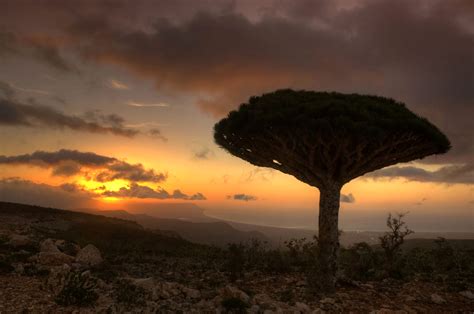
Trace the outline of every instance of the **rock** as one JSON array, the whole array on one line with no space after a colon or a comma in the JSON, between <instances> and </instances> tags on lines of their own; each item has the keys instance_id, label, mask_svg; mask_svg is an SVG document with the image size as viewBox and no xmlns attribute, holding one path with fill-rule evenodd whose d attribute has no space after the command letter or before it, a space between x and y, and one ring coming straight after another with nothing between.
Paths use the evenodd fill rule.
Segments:
<instances>
[{"instance_id":1,"label":"rock","mask_svg":"<svg viewBox=\"0 0 474 314\"><path fill-rule=\"evenodd\" d=\"M80 246L75 243L69 241L63 240L57 240L54 242L57 248L62 252L69 255L77 255L77 254L80 250L81 249Z\"/></svg>"},{"instance_id":2,"label":"rock","mask_svg":"<svg viewBox=\"0 0 474 314\"><path fill-rule=\"evenodd\" d=\"M15 265L14 266L14 270L17 274L21 274L20 275L24 273L24 267L22 263L20 263Z\"/></svg>"},{"instance_id":3,"label":"rock","mask_svg":"<svg viewBox=\"0 0 474 314\"><path fill-rule=\"evenodd\" d=\"M171 296L177 296L181 294L181 285L177 283L173 282L162 282L160 286L160 295L164 298L168 298Z\"/></svg>"},{"instance_id":4,"label":"rock","mask_svg":"<svg viewBox=\"0 0 474 314\"><path fill-rule=\"evenodd\" d=\"M245 303L249 303L250 299L250 298L246 293L235 287L230 285L228 285L222 289L221 292L224 298L235 298L239 299Z\"/></svg>"},{"instance_id":5,"label":"rock","mask_svg":"<svg viewBox=\"0 0 474 314\"><path fill-rule=\"evenodd\" d=\"M300 312L305 313L309 313L311 310L309 306L304 303L300 302L297 302L296 301L295 306Z\"/></svg>"},{"instance_id":6,"label":"rock","mask_svg":"<svg viewBox=\"0 0 474 314\"><path fill-rule=\"evenodd\" d=\"M469 299L473 300L474 298L474 293L470 292L472 291L466 290L464 291L459 292L459 294Z\"/></svg>"},{"instance_id":7,"label":"rock","mask_svg":"<svg viewBox=\"0 0 474 314\"><path fill-rule=\"evenodd\" d=\"M201 294L199 290L185 287L182 290L185 294L187 298L192 299L197 299L201 297Z\"/></svg>"},{"instance_id":8,"label":"rock","mask_svg":"<svg viewBox=\"0 0 474 314\"><path fill-rule=\"evenodd\" d=\"M437 294L431 294L431 298L430 296L432 302L439 305L442 304L446 303L446 300Z\"/></svg>"},{"instance_id":9,"label":"rock","mask_svg":"<svg viewBox=\"0 0 474 314\"><path fill-rule=\"evenodd\" d=\"M61 253L61 252L56 245L54 240L50 239L46 239L40 243L40 252L53 253Z\"/></svg>"},{"instance_id":10,"label":"rock","mask_svg":"<svg viewBox=\"0 0 474 314\"><path fill-rule=\"evenodd\" d=\"M358 285L360 286L358 287L370 290L373 290L374 288L375 287L371 284L367 283L363 283Z\"/></svg>"},{"instance_id":11,"label":"rock","mask_svg":"<svg viewBox=\"0 0 474 314\"><path fill-rule=\"evenodd\" d=\"M143 278L133 279L132 282L135 286L140 287L149 292L153 292L155 285L154 279L151 277L147 277L149 278Z\"/></svg>"},{"instance_id":12,"label":"rock","mask_svg":"<svg viewBox=\"0 0 474 314\"><path fill-rule=\"evenodd\" d=\"M103 259L100 252L94 245L90 244L83 248L79 251L76 257L76 262L77 262L84 265L91 266L96 266L102 263Z\"/></svg>"},{"instance_id":13,"label":"rock","mask_svg":"<svg viewBox=\"0 0 474 314\"><path fill-rule=\"evenodd\" d=\"M302 287L306 286L306 282L303 280L299 280L301 281L297 281L295 285L297 286L295 287Z\"/></svg>"},{"instance_id":14,"label":"rock","mask_svg":"<svg viewBox=\"0 0 474 314\"><path fill-rule=\"evenodd\" d=\"M49 266L60 266L60 265L72 263L74 261L74 257L65 254L60 252L56 253L52 252L41 252L36 255L36 260L40 265Z\"/></svg>"},{"instance_id":15,"label":"rock","mask_svg":"<svg viewBox=\"0 0 474 314\"><path fill-rule=\"evenodd\" d=\"M30 237L28 237L23 235L15 234L11 234L9 237L9 241L6 243L9 245L16 248L17 247L27 246L32 244L34 242L28 238Z\"/></svg>"},{"instance_id":16,"label":"rock","mask_svg":"<svg viewBox=\"0 0 474 314\"><path fill-rule=\"evenodd\" d=\"M246 311L249 313L255 314L259 313L260 309L261 308L257 305L253 305Z\"/></svg>"},{"instance_id":17,"label":"rock","mask_svg":"<svg viewBox=\"0 0 474 314\"><path fill-rule=\"evenodd\" d=\"M406 314L406 311L402 310L393 310L385 308L382 308L382 309L371 311L370 314Z\"/></svg>"},{"instance_id":18,"label":"rock","mask_svg":"<svg viewBox=\"0 0 474 314\"><path fill-rule=\"evenodd\" d=\"M406 302L413 302L417 300L415 297L411 296L407 296L405 299Z\"/></svg>"},{"instance_id":19,"label":"rock","mask_svg":"<svg viewBox=\"0 0 474 314\"><path fill-rule=\"evenodd\" d=\"M328 297L325 298L320 300L320 303L325 304L334 304L336 303L335 299Z\"/></svg>"}]
</instances>

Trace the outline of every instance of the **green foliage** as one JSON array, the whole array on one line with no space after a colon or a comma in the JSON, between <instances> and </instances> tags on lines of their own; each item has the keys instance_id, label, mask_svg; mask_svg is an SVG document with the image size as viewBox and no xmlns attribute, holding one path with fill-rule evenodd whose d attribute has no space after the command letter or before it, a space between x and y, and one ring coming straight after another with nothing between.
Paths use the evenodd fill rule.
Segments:
<instances>
[{"instance_id":1,"label":"green foliage","mask_svg":"<svg viewBox=\"0 0 474 314\"><path fill-rule=\"evenodd\" d=\"M70 272L65 279L65 284L63 288L55 298L55 302L60 305L67 306L79 306L81 307L92 306L98 298L98 295L95 291L97 284L95 279L83 273L75 272Z\"/></svg>"},{"instance_id":2,"label":"green foliage","mask_svg":"<svg viewBox=\"0 0 474 314\"><path fill-rule=\"evenodd\" d=\"M231 112L214 126L214 138L216 143L234 155L258 166L270 167L292 175L302 181L319 187L327 178L326 174L331 175L333 179L343 183L367 172L400 162L404 162L435 154L445 153L450 147L450 143L446 136L427 120L408 110L405 105L392 99L368 95L348 94L306 91L297 91L286 89L250 98L248 102L241 105L238 110ZM367 157L371 157L371 161L367 163ZM327 164L333 164L329 169Z\"/></svg>"},{"instance_id":3,"label":"green foliage","mask_svg":"<svg viewBox=\"0 0 474 314\"><path fill-rule=\"evenodd\" d=\"M121 279L117 281L114 296L116 302L123 304L129 307L136 306L142 306L146 304L146 300L148 295L144 288L134 285L130 280L126 279Z\"/></svg>"},{"instance_id":4,"label":"green foliage","mask_svg":"<svg viewBox=\"0 0 474 314\"><path fill-rule=\"evenodd\" d=\"M246 309L248 308L248 305L240 299L235 297L230 297L222 300L222 305L228 313L247 313Z\"/></svg>"}]
</instances>

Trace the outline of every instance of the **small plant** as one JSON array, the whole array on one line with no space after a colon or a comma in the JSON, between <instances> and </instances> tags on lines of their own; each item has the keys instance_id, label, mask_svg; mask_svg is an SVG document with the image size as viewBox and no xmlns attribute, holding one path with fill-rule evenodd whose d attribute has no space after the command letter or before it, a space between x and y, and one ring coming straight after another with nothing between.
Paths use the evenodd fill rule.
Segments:
<instances>
[{"instance_id":1,"label":"small plant","mask_svg":"<svg viewBox=\"0 0 474 314\"><path fill-rule=\"evenodd\" d=\"M367 280L373 276L376 267L378 263L378 256L371 246L365 242L357 243L346 249L341 249L339 260L344 276L349 279L354 280Z\"/></svg>"},{"instance_id":2,"label":"small plant","mask_svg":"<svg viewBox=\"0 0 474 314\"><path fill-rule=\"evenodd\" d=\"M40 268L35 264L28 264L24 265L24 275L29 276L34 276L45 277L49 275L50 273L50 271L46 269Z\"/></svg>"},{"instance_id":3,"label":"small plant","mask_svg":"<svg viewBox=\"0 0 474 314\"><path fill-rule=\"evenodd\" d=\"M72 272L67 275L65 280L65 284L63 288L55 298L55 302L60 305L67 306L79 306L81 307L92 306L98 298L98 295L95 291L97 284L96 280L92 277L83 273L76 272Z\"/></svg>"},{"instance_id":4,"label":"small plant","mask_svg":"<svg viewBox=\"0 0 474 314\"><path fill-rule=\"evenodd\" d=\"M230 274L230 280L233 282L243 276L245 265L245 247L242 243L236 244L233 243L228 245L228 253L227 268Z\"/></svg>"},{"instance_id":5,"label":"small plant","mask_svg":"<svg viewBox=\"0 0 474 314\"><path fill-rule=\"evenodd\" d=\"M133 284L130 280L126 279L120 279L117 283L115 291L115 300L119 303L123 304L129 307L134 306L141 306L145 305L147 297L147 293L144 288L138 286Z\"/></svg>"},{"instance_id":6,"label":"small plant","mask_svg":"<svg viewBox=\"0 0 474 314\"><path fill-rule=\"evenodd\" d=\"M407 213L398 213L396 217L392 216L392 214L389 214L387 219L386 224L389 229L389 231L379 238L380 240L381 246L384 251L385 259L386 270L391 276L396 275L398 269L397 265L400 262L399 257L401 250L401 246L404 242L405 237L415 232L408 228L403 220Z\"/></svg>"},{"instance_id":7,"label":"small plant","mask_svg":"<svg viewBox=\"0 0 474 314\"><path fill-rule=\"evenodd\" d=\"M246 308L247 310L248 306L245 302L238 298L232 297L223 300L221 304L225 309L227 312L232 313L246 313Z\"/></svg>"}]
</instances>

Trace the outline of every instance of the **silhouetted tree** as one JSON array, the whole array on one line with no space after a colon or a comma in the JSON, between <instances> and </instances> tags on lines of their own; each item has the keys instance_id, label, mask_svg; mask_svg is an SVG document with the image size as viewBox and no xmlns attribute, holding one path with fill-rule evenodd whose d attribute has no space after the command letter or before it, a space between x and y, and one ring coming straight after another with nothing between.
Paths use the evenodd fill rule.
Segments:
<instances>
[{"instance_id":1,"label":"silhouetted tree","mask_svg":"<svg viewBox=\"0 0 474 314\"><path fill-rule=\"evenodd\" d=\"M214 138L217 144L232 154L257 166L274 168L290 175L320 190L319 217L319 262L321 278L321 289L334 290L337 253L339 248L338 229L338 219L340 191L344 184L368 172L401 162L406 162L434 154L441 154L449 150L450 144L446 136L427 120L411 112L401 103L394 100L376 96L306 91L280 90L257 97L252 97L237 110L231 112L214 126Z\"/></svg>"},{"instance_id":2,"label":"silhouetted tree","mask_svg":"<svg viewBox=\"0 0 474 314\"><path fill-rule=\"evenodd\" d=\"M400 252L402 243L404 243L405 237L415 232L409 229L406 225L406 223L402 220L407 213L398 213L395 217L389 214L387 218L386 224L389 229L389 232L386 232L383 236L379 237L381 246L384 250L386 261L386 267L389 273L393 272L394 264L397 256Z\"/></svg>"}]
</instances>

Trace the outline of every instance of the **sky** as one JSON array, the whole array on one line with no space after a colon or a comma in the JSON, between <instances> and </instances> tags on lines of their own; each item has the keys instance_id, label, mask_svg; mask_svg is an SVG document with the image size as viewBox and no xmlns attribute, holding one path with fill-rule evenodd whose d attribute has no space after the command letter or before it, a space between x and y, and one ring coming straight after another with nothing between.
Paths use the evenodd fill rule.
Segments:
<instances>
[{"instance_id":1,"label":"sky","mask_svg":"<svg viewBox=\"0 0 474 314\"><path fill-rule=\"evenodd\" d=\"M92 0L72 1L48 0L2 0L0 6L0 200L69 208L132 209L138 204L152 208L155 203L195 203L213 217L266 225L310 228L316 226L319 191L288 175L269 169L256 167L225 152L213 142L213 125L252 96L282 88L382 95L402 101L414 112L427 118L448 136L453 148L446 154L382 169L349 182L342 188L340 221L342 228L350 230L382 229L387 212L410 212L407 219L415 229L435 231L472 231L474 226L474 3L470 0L429 0L293 1L287 0L237 1Z\"/></svg>"}]
</instances>

